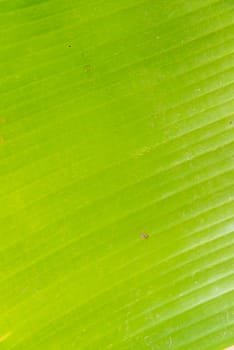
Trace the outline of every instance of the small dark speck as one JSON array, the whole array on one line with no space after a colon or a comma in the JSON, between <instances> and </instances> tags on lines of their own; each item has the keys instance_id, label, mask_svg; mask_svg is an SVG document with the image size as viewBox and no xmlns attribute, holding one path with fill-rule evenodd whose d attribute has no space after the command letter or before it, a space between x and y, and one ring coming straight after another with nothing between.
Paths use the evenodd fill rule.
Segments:
<instances>
[{"instance_id":1,"label":"small dark speck","mask_svg":"<svg viewBox=\"0 0 234 350\"><path fill-rule=\"evenodd\" d=\"M73 46L69 45L67 46L70 48Z\"/></svg>"},{"instance_id":2,"label":"small dark speck","mask_svg":"<svg viewBox=\"0 0 234 350\"><path fill-rule=\"evenodd\" d=\"M232 125L233 123L233 121L229 121L229 125Z\"/></svg>"},{"instance_id":3,"label":"small dark speck","mask_svg":"<svg viewBox=\"0 0 234 350\"><path fill-rule=\"evenodd\" d=\"M149 237L149 235L145 233L142 233L141 236L142 239L148 239Z\"/></svg>"},{"instance_id":4,"label":"small dark speck","mask_svg":"<svg viewBox=\"0 0 234 350\"><path fill-rule=\"evenodd\" d=\"M84 66L84 70L86 73L90 73L92 69L91 65L89 64L88 64Z\"/></svg>"}]
</instances>

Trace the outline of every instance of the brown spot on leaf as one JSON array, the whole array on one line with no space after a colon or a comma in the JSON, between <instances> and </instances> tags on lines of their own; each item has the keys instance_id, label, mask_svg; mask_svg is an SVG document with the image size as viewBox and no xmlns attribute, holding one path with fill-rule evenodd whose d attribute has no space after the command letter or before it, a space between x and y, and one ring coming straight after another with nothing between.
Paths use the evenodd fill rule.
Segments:
<instances>
[{"instance_id":1,"label":"brown spot on leaf","mask_svg":"<svg viewBox=\"0 0 234 350\"><path fill-rule=\"evenodd\" d=\"M148 239L149 237L149 235L145 233L142 233L141 236L142 239Z\"/></svg>"},{"instance_id":2,"label":"brown spot on leaf","mask_svg":"<svg viewBox=\"0 0 234 350\"><path fill-rule=\"evenodd\" d=\"M91 65L89 64L88 64L84 66L84 69L86 73L90 73L92 69Z\"/></svg>"}]
</instances>

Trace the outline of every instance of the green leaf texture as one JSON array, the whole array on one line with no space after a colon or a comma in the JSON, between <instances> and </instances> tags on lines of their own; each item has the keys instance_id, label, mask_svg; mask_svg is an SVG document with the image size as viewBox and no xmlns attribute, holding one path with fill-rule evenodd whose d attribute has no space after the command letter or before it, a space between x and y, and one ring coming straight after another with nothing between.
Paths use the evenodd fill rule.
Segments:
<instances>
[{"instance_id":1,"label":"green leaf texture","mask_svg":"<svg viewBox=\"0 0 234 350\"><path fill-rule=\"evenodd\" d=\"M234 207L233 203L234 69L234 0L0 0L0 259L0 350L223 350L234 345Z\"/></svg>"}]
</instances>

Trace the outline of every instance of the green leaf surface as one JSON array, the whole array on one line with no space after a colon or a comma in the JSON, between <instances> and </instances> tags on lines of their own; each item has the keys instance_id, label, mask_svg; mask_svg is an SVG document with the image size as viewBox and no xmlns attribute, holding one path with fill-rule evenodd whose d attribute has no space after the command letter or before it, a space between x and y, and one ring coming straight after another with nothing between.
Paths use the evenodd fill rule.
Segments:
<instances>
[{"instance_id":1,"label":"green leaf surface","mask_svg":"<svg viewBox=\"0 0 234 350\"><path fill-rule=\"evenodd\" d=\"M0 350L15 350L222 350L234 344L234 207L233 203L234 185L233 109L234 105L234 0L0 0L0 249Z\"/></svg>"}]
</instances>

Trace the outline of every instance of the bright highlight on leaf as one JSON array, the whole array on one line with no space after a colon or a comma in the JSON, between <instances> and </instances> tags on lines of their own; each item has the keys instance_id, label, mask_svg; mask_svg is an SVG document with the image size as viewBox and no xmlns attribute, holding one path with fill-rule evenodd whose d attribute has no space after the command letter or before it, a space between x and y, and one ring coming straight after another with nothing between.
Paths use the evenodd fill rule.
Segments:
<instances>
[{"instance_id":1,"label":"bright highlight on leaf","mask_svg":"<svg viewBox=\"0 0 234 350\"><path fill-rule=\"evenodd\" d=\"M8 350L230 350L230 344L234 344L234 170L234 98L234 1L228 0L0 0L0 274L0 349Z\"/></svg>"}]
</instances>

